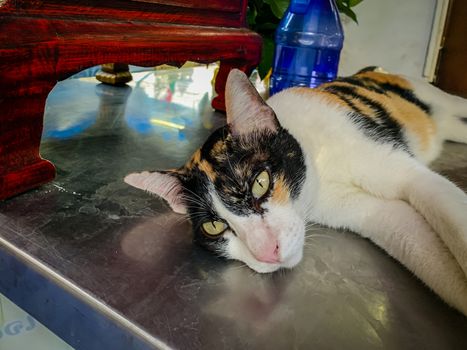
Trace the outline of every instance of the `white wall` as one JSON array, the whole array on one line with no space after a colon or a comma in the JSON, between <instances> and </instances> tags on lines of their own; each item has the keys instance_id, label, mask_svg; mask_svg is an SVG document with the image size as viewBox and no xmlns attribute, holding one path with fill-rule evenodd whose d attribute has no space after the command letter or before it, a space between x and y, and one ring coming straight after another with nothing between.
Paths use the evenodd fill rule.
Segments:
<instances>
[{"instance_id":1,"label":"white wall","mask_svg":"<svg viewBox=\"0 0 467 350\"><path fill-rule=\"evenodd\" d=\"M354 9L358 18L358 25L343 15L343 20L345 36L344 46L341 56L339 75L343 76L350 75L364 67L374 65L381 66L387 71L421 77L423 76L437 2L437 0L365 0Z\"/></svg>"}]
</instances>

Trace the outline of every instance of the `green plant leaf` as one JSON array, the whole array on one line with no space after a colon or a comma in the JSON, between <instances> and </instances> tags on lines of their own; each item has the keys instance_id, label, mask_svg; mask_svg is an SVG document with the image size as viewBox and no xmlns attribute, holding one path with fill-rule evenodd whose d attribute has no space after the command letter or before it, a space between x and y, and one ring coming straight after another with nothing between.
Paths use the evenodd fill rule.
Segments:
<instances>
[{"instance_id":1,"label":"green plant leaf","mask_svg":"<svg viewBox=\"0 0 467 350\"><path fill-rule=\"evenodd\" d=\"M270 7L273 14L280 20L287 9L287 8L289 4L289 0L264 0L264 3L267 3Z\"/></svg>"},{"instance_id":2,"label":"green plant leaf","mask_svg":"<svg viewBox=\"0 0 467 350\"><path fill-rule=\"evenodd\" d=\"M267 74L272 66L273 57L274 53L274 40L270 37L263 37L263 40L262 55L260 63L258 67L258 72L260 76L261 79L265 79L264 78Z\"/></svg>"},{"instance_id":3,"label":"green plant leaf","mask_svg":"<svg viewBox=\"0 0 467 350\"><path fill-rule=\"evenodd\" d=\"M269 23L258 23L256 27L259 32L263 32L270 31L274 32L277 27L277 24L267 22Z\"/></svg>"},{"instance_id":4,"label":"green plant leaf","mask_svg":"<svg viewBox=\"0 0 467 350\"><path fill-rule=\"evenodd\" d=\"M262 0L250 0L248 1L249 5L252 4L256 7L257 10L260 10L262 7L264 3L264 1Z\"/></svg>"},{"instance_id":5,"label":"green plant leaf","mask_svg":"<svg viewBox=\"0 0 467 350\"><path fill-rule=\"evenodd\" d=\"M343 13L349 17L356 23L358 24L358 21L355 13L351 8L343 6L343 7L338 10Z\"/></svg>"},{"instance_id":6,"label":"green plant leaf","mask_svg":"<svg viewBox=\"0 0 467 350\"><path fill-rule=\"evenodd\" d=\"M349 7L353 7L356 6L362 2L364 0L350 0L348 1Z\"/></svg>"},{"instance_id":7,"label":"green plant leaf","mask_svg":"<svg viewBox=\"0 0 467 350\"><path fill-rule=\"evenodd\" d=\"M247 19L248 27L253 29L254 28L255 28L257 12L255 7L253 6L249 6L247 10Z\"/></svg>"}]
</instances>

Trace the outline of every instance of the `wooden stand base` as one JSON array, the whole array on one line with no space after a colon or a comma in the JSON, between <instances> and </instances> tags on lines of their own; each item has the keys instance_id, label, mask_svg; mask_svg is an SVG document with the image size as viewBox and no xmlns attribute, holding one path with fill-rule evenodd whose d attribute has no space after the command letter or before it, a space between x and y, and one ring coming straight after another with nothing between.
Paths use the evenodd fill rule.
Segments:
<instances>
[{"instance_id":1,"label":"wooden stand base","mask_svg":"<svg viewBox=\"0 0 467 350\"><path fill-rule=\"evenodd\" d=\"M204 63L222 61L215 87L218 95L212 102L213 107L219 110L225 110L224 91L226 78L230 69L236 67L249 74L259 61L261 52L261 38L256 34L242 27L232 28L175 24L166 24L114 21L76 21L58 16L48 19L44 14L35 17L34 12L16 13L16 8L8 0L5 6L0 6L0 200L4 199L52 180L55 174L53 165L39 156L39 147L41 138L45 100L56 82L88 67L109 62L147 66L154 66L165 63L180 65L189 60Z\"/></svg>"}]
</instances>

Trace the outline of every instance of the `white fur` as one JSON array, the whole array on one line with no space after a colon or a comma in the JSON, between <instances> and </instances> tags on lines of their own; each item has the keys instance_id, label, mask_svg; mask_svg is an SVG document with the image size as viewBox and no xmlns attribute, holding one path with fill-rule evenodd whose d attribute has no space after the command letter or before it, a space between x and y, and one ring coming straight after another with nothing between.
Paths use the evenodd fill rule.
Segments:
<instances>
[{"instance_id":1,"label":"white fur","mask_svg":"<svg viewBox=\"0 0 467 350\"><path fill-rule=\"evenodd\" d=\"M236 215L226 208L213 189L209 190L214 208L217 214L229 223L229 227L235 231L235 235L231 230L223 236L227 241L225 256L228 258L242 261L255 271L265 273L274 271L282 267L291 268L300 262L303 252L303 247L305 236L305 217L301 217L297 214L300 210L292 204L299 201L290 202L279 205L268 202L263 206L268 211L262 216L258 214L246 216L242 216ZM260 245L263 240L268 239L270 234L273 234L277 240L280 248L280 263L265 263L258 260L254 253L262 248Z\"/></svg>"},{"instance_id":2,"label":"white fur","mask_svg":"<svg viewBox=\"0 0 467 350\"><path fill-rule=\"evenodd\" d=\"M378 144L363 135L349 119L341 107L329 104L318 95L314 96L295 93L293 89L284 91L272 97L268 103L275 111L280 122L299 142L307 158L307 185L313 187L312 207L307 220L338 228L348 228L370 239L402 263L450 304L467 314L467 195L449 181L428 169L424 164L434 159L440 153L442 142L446 139L467 142L467 127L457 119L460 115L467 115L467 104L464 100L444 93L422 82L413 81L415 93L432 105L438 133L431 146L424 153L415 147L415 158L401 150L397 150L388 144ZM410 143L417 144L416 135L407 134Z\"/></svg>"}]
</instances>

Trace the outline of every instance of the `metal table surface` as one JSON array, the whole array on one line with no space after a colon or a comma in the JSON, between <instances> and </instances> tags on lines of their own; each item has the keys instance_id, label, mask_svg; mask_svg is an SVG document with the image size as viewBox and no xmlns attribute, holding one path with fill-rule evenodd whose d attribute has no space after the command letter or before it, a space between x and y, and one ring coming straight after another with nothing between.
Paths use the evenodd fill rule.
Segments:
<instances>
[{"instance_id":1,"label":"metal table surface","mask_svg":"<svg viewBox=\"0 0 467 350\"><path fill-rule=\"evenodd\" d=\"M296 269L264 275L255 273L240 263L218 259L192 243L189 223L182 216L172 213L159 199L125 185L121 179L129 172L146 169L162 169L181 165L204 140L211 130L224 123L224 117L210 109L212 68L201 68L136 73L134 82L126 89L100 85L92 78L72 79L59 83L49 97L46 112L42 155L56 164L58 174L55 182L0 203L0 290L77 349L143 349L171 347L181 349L467 349L467 318L445 304L401 265L370 242L350 232L341 232L317 226L309 230L303 262ZM450 143L434 167L467 190L467 145Z\"/></svg>"}]
</instances>

